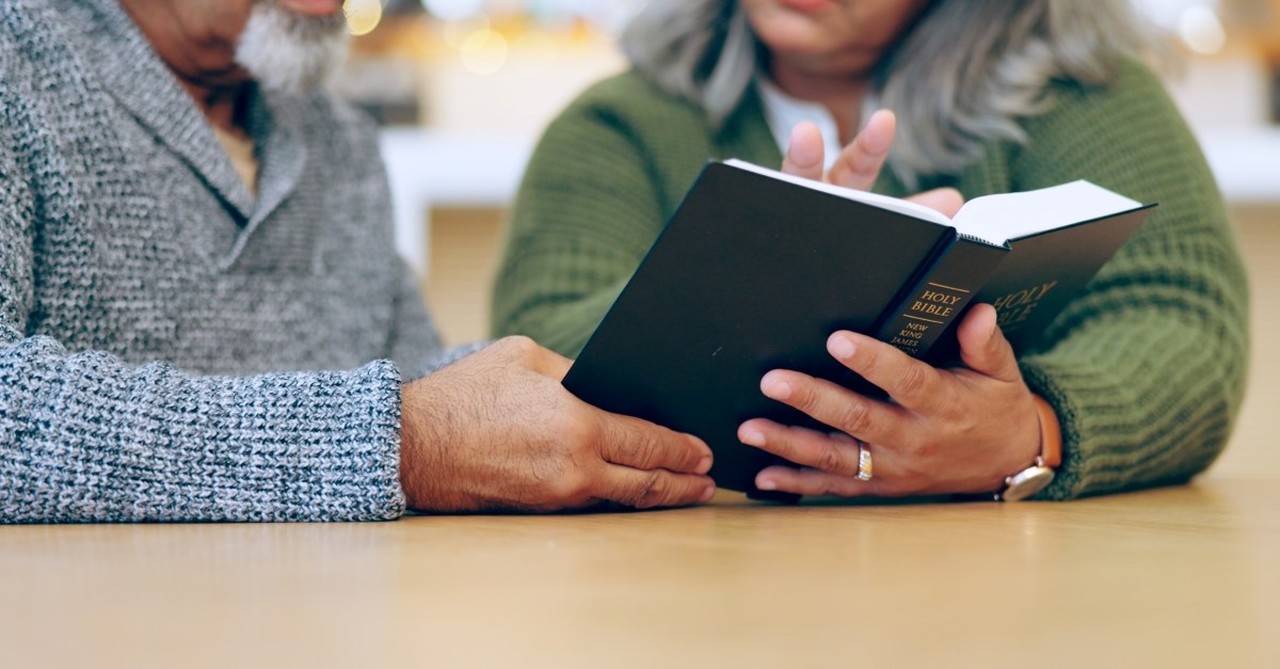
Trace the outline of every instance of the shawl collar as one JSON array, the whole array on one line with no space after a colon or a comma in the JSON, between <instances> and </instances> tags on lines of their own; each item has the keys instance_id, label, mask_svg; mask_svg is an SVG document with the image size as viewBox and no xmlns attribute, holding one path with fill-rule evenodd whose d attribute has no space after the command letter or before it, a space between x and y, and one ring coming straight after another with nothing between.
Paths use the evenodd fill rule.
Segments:
<instances>
[{"instance_id":1,"label":"shawl collar","mask_svg":"<svg viewBox=\"0 0 1280 669\"><path fill-rule=\"evenodd\" d=\"M125 109L181 159L216 194L243 227L228 257L223 258L224 269L234 264L254 230L294 191L304 172L307 155L305 138L300 136L294 96L275 96L259 90L250 95L249 124L260 162L257 200L240 178L207 119L116 0L59 0L58 4L74 33L82 39L83 53L102 86Z\"/></svg>"}]
</instances>

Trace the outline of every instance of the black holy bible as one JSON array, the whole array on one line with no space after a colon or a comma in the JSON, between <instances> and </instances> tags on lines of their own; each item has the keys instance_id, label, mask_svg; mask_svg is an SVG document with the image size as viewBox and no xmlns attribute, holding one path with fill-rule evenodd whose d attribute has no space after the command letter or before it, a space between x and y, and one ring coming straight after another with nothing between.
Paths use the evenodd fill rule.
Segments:
<instances>
[{"instance_id":1,"label":"black holy bible","mask_svg":"<svg viewBox=\"0 0 1280 669\"><path fill-rule=\"evenodd\" d=\"M1030 192L988 196L969 201L953 219L911 202L805 180L735 160L708 164L564 379L564 385L581 399L608 411L635 416L703 438L715 452L712 476L721 487L755 493L754 475L779 459L737 442L739 423L755 416L829 431L806 416L760 394L759 379L772 368L790 369L825 378L864 393L874 390L828 355L824 344L831 333L842 328L873 335L924 361L946 365L956 349L953 327L968 306L985 301L997 307L1002 328L1017 350L1023 351L1139 226L1152 208L1083 181Z\"/></svg>"}]
</instances>

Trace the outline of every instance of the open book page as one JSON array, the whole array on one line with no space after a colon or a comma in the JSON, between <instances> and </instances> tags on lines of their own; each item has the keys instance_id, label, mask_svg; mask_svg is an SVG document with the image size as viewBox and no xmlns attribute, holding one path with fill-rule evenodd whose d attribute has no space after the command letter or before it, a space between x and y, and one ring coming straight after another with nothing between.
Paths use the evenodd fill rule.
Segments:
<instances>
[{"instance_id":1,"label":"open book page","mask_svg":"<svg viewBox=\"0 0 1280 669\"><path fill-rule=\"evenodd\" d=\"M954 227L963 234L1001 246L1007 241L1140 208L1143 204L1083 180L1031 191L983 196L967 202L952 220L935 210L906 200L869 192L855 190L794 176L737 159L723 161L727 165L844 198L934 223Z\"/></svg>"},{"instance_id":2,"label":"open book page","mask_svg":"<svg viewBox=\"0 0 1280 669\"><path fill-rule=\"evenodd\" d=\"M952 224L962 233L997 244L1027 236L1140 208L1142 204L1084 180L1079 180L1061 185L1025 192L1001 194L980 197L967 202L953 219Z\"/></svg>"},{"instance_id":3,"label":"open book page","mask_svg":"<svg viewBox=\"0 0 1280 669\"><path fill-rule=\"evenodd\" d=\"M937 211L919 204L892 197L864 191L860 191L790 175L737 159L724 160L724 164L847 199L860 202L886 210L946 226L952 226L953 222L949 218Z\"/></svg>"}]
</instances>

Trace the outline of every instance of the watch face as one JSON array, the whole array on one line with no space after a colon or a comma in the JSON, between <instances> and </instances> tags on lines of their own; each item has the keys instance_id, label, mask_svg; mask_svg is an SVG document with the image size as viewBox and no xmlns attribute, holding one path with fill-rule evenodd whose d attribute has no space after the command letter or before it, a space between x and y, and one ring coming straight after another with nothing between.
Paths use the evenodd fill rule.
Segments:
<instances>
[{"instance_id":1,"label":"watch face","mask_svg":"<svg viewBox=\"0 0 1280 669\"><path fill-rule=\"evenodd\" d=\"M1017 474L1009 479L1007 488L999 495L1003 501L1019 501L1027 498L1042 490L1050 484L1054 477L1054 471L1048 467L1038 466L1033 466Z\"/></svg>"}]
</instances>

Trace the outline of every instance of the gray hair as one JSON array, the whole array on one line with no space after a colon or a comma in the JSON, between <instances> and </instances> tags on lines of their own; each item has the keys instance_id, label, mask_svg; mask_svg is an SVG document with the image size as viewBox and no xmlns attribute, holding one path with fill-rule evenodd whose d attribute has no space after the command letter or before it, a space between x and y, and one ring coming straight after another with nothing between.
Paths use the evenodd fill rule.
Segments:
<instances>
[{"instance_id":1,"label":"gray hair","mask_svg":"<svg viewBox=\"0 0 1280 669\"><path fill-rule=\"evenodd\" d=\"M1157 41L1140 27L1127 0L934 0L876 69L863 118L868 117L872 105L893 110L899 116L898 132L888 165L908 187L916 188L923 176L956 173L980 157L983 145L990 140L1027 141L1017 119L1041 114L1053 105L1047 84L1056 79L1075 80L1088 85L1104 85L1112 79L1122 60L1153 54ZM698 103L718 127L740 103L757 72L760 45L736 0L650 0L629 23L620 40L623 52L638 71L666 91Z\"/></svg>"}]
</instances>

